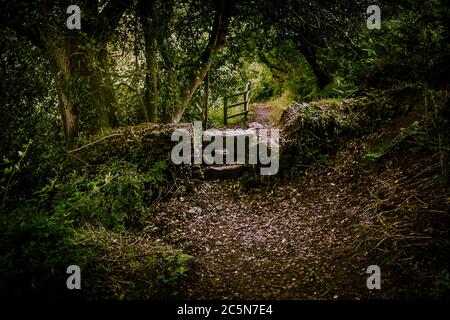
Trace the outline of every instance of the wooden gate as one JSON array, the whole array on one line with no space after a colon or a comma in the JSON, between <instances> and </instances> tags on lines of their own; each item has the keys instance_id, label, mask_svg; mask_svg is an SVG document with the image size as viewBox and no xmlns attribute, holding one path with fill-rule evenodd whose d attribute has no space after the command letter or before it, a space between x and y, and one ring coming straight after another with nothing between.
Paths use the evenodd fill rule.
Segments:
<instances>
[{"instance_id":1,"label":"wooden gate","mask_svg":"<svg viewBox=\"0 0 450 320\"><path fill-rule=\"evenodd\" d=\"M247 117L250 97L250 82L247 82L246 86L245 87L245 91L240 92L227 96L224 97L224 125L228 125L228 119L240 116L244 116L245 121L248 121ZM236 107L243 105L245 109L241 112L235 114L229 115L228 114L228 110ZM236 97L242 95L243 95L244 101L239 102L229 105L228 104L229 99Z\"/></svg>"}]
</instances>

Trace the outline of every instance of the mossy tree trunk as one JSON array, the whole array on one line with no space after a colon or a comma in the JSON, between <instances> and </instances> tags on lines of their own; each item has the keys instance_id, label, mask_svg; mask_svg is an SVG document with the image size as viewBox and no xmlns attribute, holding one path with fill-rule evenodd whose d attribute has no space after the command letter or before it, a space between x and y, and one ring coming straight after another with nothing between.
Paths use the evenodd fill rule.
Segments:
<instances>
[{"instance_id":1,"label":"mossy tree trunk","mask_svg":"<svg viewBox=\"0 0 450 320\"><path fill-rule=\"evenodd\" d=\"M146 72L144 92L144 102L147 121L154 123L158 121L158 91L157 87L158 65L158 49L157 40L158 20L156 16L156 1L150 0L141 0L138 4L138 14L143 28L144 38L144 46L145 44L144 52L146 64Z\"/></svg>"},{"instance_id":2,"label":"mossy tree trunk","mask_svg":"<svg viewBox=\"0 0 450 320\"><path fill-rule=\"evenodd\" d=\"M63 129L66 138L70 141L82 130L92 132L107 130L117 125L115 114L116 101L108 66L107 44L113 35L124 13L132 4L134 0L110 0L102 3L98 0L80 1L76 3L81 9L81 29L69 30L66 26L68 1L41 1L35 0L28 2L9 2L2 12L3 18L7 17L5 25L27 39L46 54L55 72L55 81L59 91ZM27 13L25 22L22 13Z\"/></svg>"}]
</instances>

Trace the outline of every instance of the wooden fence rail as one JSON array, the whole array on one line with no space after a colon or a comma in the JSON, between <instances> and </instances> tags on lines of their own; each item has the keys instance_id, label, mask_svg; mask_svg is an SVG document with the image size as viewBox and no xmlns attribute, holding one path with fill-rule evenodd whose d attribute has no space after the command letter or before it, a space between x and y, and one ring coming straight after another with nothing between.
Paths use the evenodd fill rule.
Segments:
<instances>
[{"instance_id":1,"label":"wooden fence rail","mask_svg":"<svg viewBox=\"0 0 450 320\"><path fill-rule=\"evenodd\" d=\"M228 125L228 119L229 119L240 116L244 116L245 121L247 121L247 115L249 111L248 109L250 100L250 82L247 82L246 86L244 91L240 92L227 96L224 97L224 125ZM234 108L240 106L244 104L244 110L243 112L235 113L237 114L228 115L228 109ZM229 105L228 104L228 99L241 95L243 95L244 101L239 102Z\"/></svg>"}]
</instances>

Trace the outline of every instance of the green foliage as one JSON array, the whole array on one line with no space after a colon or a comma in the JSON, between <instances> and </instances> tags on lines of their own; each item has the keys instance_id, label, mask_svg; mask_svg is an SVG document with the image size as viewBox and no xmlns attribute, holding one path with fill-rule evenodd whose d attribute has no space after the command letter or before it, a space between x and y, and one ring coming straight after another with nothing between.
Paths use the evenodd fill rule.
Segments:
<instances>
[{"instance_id":1,"label":"green foliage","mask_svg":"<svg viewBox=\"0 0 450 320\"><path fill-rule=\"evenodd\" d=\"M82 267L93 268L89 261L98 259L100 266L94 267L106 277L111 276L108 270L110 263L96 247L96 242L91 242L110 230L126 234L134 230L140 230L146 219L152 218L147 213L147 208L159 193L165 178L166 163L159 161L142 173L137 169L137 165L121 160L112 160L107 164L95 169L84 167L60 178L54 178L26 201L1 207L0 246L4 253L0 259L0 272L2 276L2 290L15 287L18 295L31 294L59 295L61 291L68 294L65 288L65 268L74 263ZM171 288L185 277L188 271L188 262L192 258L179 251L166 251L157 254L158 274L154 276L155 286L167 285ZM87 225L91 228L88 237L91 241L85 242L80 235ZM128 252L117 252L112 253L117 260L117 255L128 255ZM135 288L136 292L144 292L144 288ZM139 277L148 277L143 270ZM93 291L89 294L98 293Z\"/></svg>"},{"instance_id":2,"label":"green foliage","mask_svg":"<svg viewBox=\"0 0 450 320\"><path fill-rule=\"evenodd\" d=\"M448 299L450 296L450 275L448 271L449 270L443 270L440 276L434 283L433 292L434 298L441 298Z\"/></svg>"},{"instance_id":3,"label":"green foliage","mask_svg":"<svg viewBox=\"0 0 450 320\"><path fill-rule=\"evenodd\" d=\"M296 101L310 100L317 96L316 80L308 63L303 55L294 45L292 41L284 40L279 40L274 47L266 51L258 53L258 63L252 63L247 68L247 72L250 78L254 79L254 88L252 94L252 99L258 101L266 101L274 97L279 96L286 91L290 92Z\"/></svg>"},{"instance_id":4,"label":"green foliage","mask_svg":"<svg viewBox=\"0 0 450 320\"><path fill-rule=\"evenodd\" d=\"M106 229L102 227L96 228L88 224L76 230L72 241L79 247L83 248L90 254L82 261L84 268L84 292L86 297L125 299L159 299L170 298L183 295L183 289L190 274L193 264L193 257L185 253L181 250L164 243L162 239L151 239L144 231L135 232L123 231L119 232Z\"/></svg>"},{"instance_id":5,"label":"green foliage","mask_svg":"<svg viewBox=\"0 0 450 320\"><path fill-rule=\"evenodd\" d=\"M324 98L322 99L331 98L347 98L354 94L357 90L357 88L353 82L349 81L342 77L338 75L336 75L331 83L324 87L322 91L316 96L319 98Z\"/></svg>"},{"instance_id":6,"label":"green foliage","mask_svg":"<svg viewBox=\"0 0 450 320\"><path fill-rule=\"evenodd\" d=\"M51 216L44 212L36 212L36 204L34 200L28 200L17 209L9 212L1 211L0 240L0 246L2 254L0 258L0 292L4 294L3 290L8 290L9 294L21 296L39 293L52 296L68 292L64 290L65 283L65 269L76 260L81 265L87 256L83 249L75 246L71 240L72 230L72 220L59 216Z\"/></svg>"},{"instance_id":7,"label":"green foliage","mask_svg":"<svg viewBox=\"0 0 450 320\"><path fill-rule=\"evenodd\" d=\"M279 123L282 114L285 109L294 103L294 94L289 90L284 90L284 92L280 95L282 96L275 97L266 102L266 105L270 107L271 108L271 112L272 114L270 120L271 123L275 124Z\"/></svg>"},{"instance_id":8,"label":"green foliage","mask_svg":"<svg viewBox=\"0 0 450 320\"><path fill-rule=\"evenodd\" d=\"M210 126L214 128L220 128L224 126L223 123L224 113L223 109L223 105L218 104L220 105L215 105L208 109L208 118L210 122Z\"/></svg>"},{"instance_id":9,"label":"green foliage","mask_svg":"<svg viewBox=\"0 0 450 320\"><path fill-rule=\"evenodd\" d=\"M146 212L146 208L152 198L153 193L164 178L161 172L166 166L158 162L153 169L142 173L137 171L137 165L122 161L114 161L110 165L95 172L85 168L80 171L75 171L68 175L66 180L56 186L56 194L54 200L55 215L70 217L81 223L86 222L95 225L117 230L135 226Z\"/></svg>"},{"instance_id":10,"label":"green foliage","mask_svg":"<svg viewBox=\"0 0 450 320\"><path fill-rule=\"evenodd\" d=\"M174 285L178 284L181 280L185 278L189 269L189 264L193 258L193 256L186 254L181 251L177 250L167 250L167 248L163 248L154 256L146 259L146 263L152 268L158 270L158 274L157 279L165 284Z\"/></svg>"},{"instance_id":11,"label":"green foliage","mask_svg":"<svg viewBox=\"0 0 450 320\"><path fill-rule=\"evenodd\" d=\"M367 151L364 157L365 162L369 164L371 163L375 163L385 156L389 153L393 151L402 141L410 136L415 136L422 140L425 134L421 129L421 126L417 120L410 125L406 128L402 128L398 134L393 138L383 142L382 144L374 147Z\"/></svg>"},{"instance_id":12,"label":"green foliage","mask_svg":"<svg viewBox=\"0 0 450 320\"><path fill-rule=\"evenodd\" d=\"M39 50L26 41L16 36L9 28L0 30L0 45L2 49L0 55L0 73L2 77L0 84L0 126L2 134L0 136L0 156L13 157L31 138L38 144L37 148L46 149L49 143L58 143L60 139L60 126L56 95L53 79L48 62L41 56ZM41 145L40 141L48 141Z\"/></svg>"},{"instance_id":13,"label":"green foliage","mask_svg":"<svg viewBox=\"0 0 450 320\"><path fill-rule=\"evenodd\" d=\"M355 31L351 39L340 42L335 42L320 51L320 58L335 78L344 79L350 83L367 87L385 87L403 82L427 82L438 86L448 81L448 66L446 62L450 56L450 48L448 44L448 21L450 16L446 4L442 1L407 1L402 3L384 5L382 21L380 30L369 30L363 23L354 26Z\"/></svg>"},{"instance_id":14,"label":"green foliage","mask_svg":"<svg viewBox=\"0 0 450 320\"><path fill-rule=\"evenodd\" d=\"M0 189L3 193L2 206L4 206L8 193L9 188L13 187L16 182L14 178L15 174L20 174L21 165L32 142L32 140L30 140L27 145L23 145L23 151L19 150L18 152L18 159L16 163L14 163L10 160L4 156L2 165L4 166L3 172L1 177L0 175Z\"/></svg>"},{"instance_id":15,"label":"green foliage","mask_svg":"<svg viewBox=\"0 0 450 320\"><path fill-rule=\"evenodd\" d=\"M275 96L279 95L281 92L281 88L279 84L274 80L272 74L269 69L269 68L264 65L260 64L253 64L251 67L253 72L257 74L254 87L252 88L251 97L252 101L266 101Z\"/></svg>"},{"instance_id":16,"label":"green foliage","mask_svg":"<svg viewBox=\"0 0 450 320\"><path fill-rule=\"evenodd\" d=\"M323 159L322 155L332 153L336 150L336 146L342 141L343 134L353 130L357 125L351 117L352 111L342 112L350 106L342 101L334 100L323 100L307 104L294 104L286 111L296 114L295 120L286 125L286 142L283 147L282 153L286 155L286 163L283 163L283 156L281 160L280 168L286 167L289 170L296 167L293 163L304 166L316 161L323 163L327 159Z\"/></svg>"}]
</instances>

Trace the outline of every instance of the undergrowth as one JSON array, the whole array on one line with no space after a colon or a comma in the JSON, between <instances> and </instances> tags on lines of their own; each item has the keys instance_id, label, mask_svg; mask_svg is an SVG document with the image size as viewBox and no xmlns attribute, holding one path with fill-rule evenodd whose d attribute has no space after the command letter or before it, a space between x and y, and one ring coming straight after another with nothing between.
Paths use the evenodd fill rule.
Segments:
<instances>
[{"instance_id":1,"label":"undergrowth","mask_svg":"<svg viewBox=\"0 0 450 320\"><path fill-rule=\"evenodd\" d=\"M182 251L160 243L154 244L154 239L146 237L142 227L150 217L148 208L167 194L169 168L166 162L158 161L145 167L115 157L100 165L80 165L69 173L49 177L46 183L34 192L33 196L20 200L11 187L20 188L22 181L14 179L14 175L27 153L23 152L17 166L2 172L6 177L1 181L9 183L10 193L5 193L8 199L1 208L0 241L1 245L0 270L0 292L11 292L15 295L44 295L56 298L75 295L84 298L114 297L119 299L134 298L154 298L183 294L179 283L188 273L191 256L185 255ZM73 264L81 266L83 285L88 288L80 293L66 290L66 268ZM145 284L148 279L152 279L152 285ZM126 239L138 239L131 243ZM128 285L120 286L120 281Z\"/></svg>"}]
</instances>

